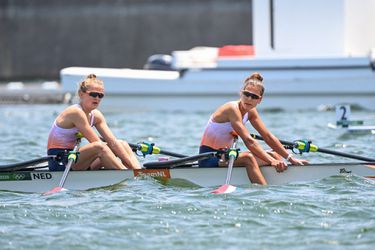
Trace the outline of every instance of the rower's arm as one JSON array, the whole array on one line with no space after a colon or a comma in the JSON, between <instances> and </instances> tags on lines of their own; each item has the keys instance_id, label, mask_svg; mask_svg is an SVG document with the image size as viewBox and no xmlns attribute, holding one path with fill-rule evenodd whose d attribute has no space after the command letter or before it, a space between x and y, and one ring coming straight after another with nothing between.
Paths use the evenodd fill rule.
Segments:
<instances>
[{"instance_id":1,"label":"rower's arm","mask_svg":"<svg viewBox=\"0 0 375 250\"><path fill-rule=\"evenodd\" d=\"M104 117L100 111L96 110L95 113L95 125L94 125L99 133L110 148L112 149L112 147L116 146L117 143L117 139L112 132L108 126Z\"/></svg>"},{"instance_id":2,"label":"rower's arm","mask_svg":"<svg viewBox=\"0 0 375 250\"><path fill-rule=\"evenodd\" d=\"M71 120L74 125L83 136L91 143L91 142L100 141L100 139L98 136L91 127L83 111L77 109L77 110L70 114L71 118Z\"/></svg>"},{"instance_id":3,"label":"rower's arm","mask_svg":"<svg viewBox=\"0 0 375 250\"><path fill-rule=\"evenodd\" d=\"M270 132L268 130L265 134L264 132L262 133L257 130L259 133L263 138L266 144L270 146L271 150L272 149L285 159L287 159L289 156L290 158L289 153L276 137Z\"/></svg>"},{"instance_id":4,"label":"rower's arm","mask_svg":"<svg viewBox=\"0 0 375 250\"><path fill-rule=\"evenodd\" d=\"M139 164L135 157L129 156L128 155L125 149L117 139L112 132L108 126L104 117L100 111L96 110L95 118L97 122L96 121L95 126L99 133L104 139L107 143L107 144L116 156L120 158L124 165L133 169L135 169L140 168ZM124 141L124 143L128 143L126 142ZM131 151L130 148L129 151Z\"/></svg>"},{"instance_id":5,"label":"rower's arm","mask_svg":"<svg viewBox=\"0 0 375 250\"><path fill-rule=\"evenodd\" d=\"M253 127L257 130L264 140L267 145L268 145L276 152L285 159L286 159L294 165L303 165L308 164L308 161L304 160L300 160L296 158L287 151L278 139L278 138L271 133L266 127L259 115L257 111L256 110L250 115L252 115L251 119L249 119Z\"/></svg>"},{"instance_id":6,"label":"rower's arm","mask_svg":"<svg viewBox=\"0 0 375 250\"><path fill-rule=\"evenodd\" d=\"M252 138L248 132L246 135L240 136L244 142L247 148L256 156L271 165L273 165L273 161L275 161L275 159L268 154L257 141Z\"/></svg>"},{"instance_id":7,"label":"rower's arm","mask_svg":"<svg viewBox=\"0 0 375 250\"><path fill-rule=\"evenodd\" d=\"M236 112L229 112L229 119L233 128L235 131L241 138L248 149L256 156L266 162L272 165L272 163L275 159L270 156L262 147L258 142L251 137L249 132L245 125L243 123L241 114L235 110L234 111Z\"/></svg>"},{"instance_id":8,"label":"rower's arm","mask_svg":"<svg viewBox=\"0 0 375 250\"><path fill-rule=\"evenodd\" d=\"M280 142L266 127L256 110L252 115L253 115L251 120L250 118L250 121L252 125L259 133L263 138L266 144L268 145L276 152L281 156L286 159L287 158L289 154Z\"/></svg>"}]
</instances>

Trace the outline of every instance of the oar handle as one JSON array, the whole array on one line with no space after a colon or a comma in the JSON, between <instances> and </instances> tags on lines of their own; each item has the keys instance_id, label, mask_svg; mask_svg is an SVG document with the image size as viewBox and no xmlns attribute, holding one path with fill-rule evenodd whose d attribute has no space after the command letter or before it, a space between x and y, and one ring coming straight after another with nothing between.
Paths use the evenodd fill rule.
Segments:
<instances>
[{"instance_id":1,"label":"oar handle","mask_svg":"<svg viewBox=\"0 0 375 250\"><path fill-rule=\"evenodd\" d=\"M158 147L156 146L152 143L148 143L142 142L144 143L138 143L136 144L132 143L128 143L128 144L132 149L133 151L137 151L137 150L143 153L144 156L148 154L162 154L174 157L180 158L187 157L187 155L185 155L168 151L164 150L162 150ZM105 139L101 137L100 138L104 143L105 141Z\"/></svg>"},{"instance_id":2,"label":"oar handle","mask_svg":"<svg viewBox=\"0 0 375 250\"><path fill-rule=\"evenodd\" d=\"M164 150L162 150L158 147L155 146L155 145L147 143L139 143L137 144L129 143L129 146L134 150L138 150L145 154L162 154L179 158L183 158L188 156L186 155L185 155L168 151Z\"/></svg>"}]
</instances>

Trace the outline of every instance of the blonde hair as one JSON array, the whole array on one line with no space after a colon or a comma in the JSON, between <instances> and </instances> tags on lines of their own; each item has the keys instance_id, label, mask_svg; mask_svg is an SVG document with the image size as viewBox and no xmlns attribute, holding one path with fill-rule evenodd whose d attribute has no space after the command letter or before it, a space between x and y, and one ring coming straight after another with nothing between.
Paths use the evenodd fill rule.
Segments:
<instances>
[{"instance_id":1,"label":"blonde hair","mask_svg":"<svg viewBox=\"0 0 375 250\"><path fill-rule=\"evenodd\" d=\"M244 90L248 85L250 85L254 86L259 87L261 95L261 97L264 93L265 89L263 83L263 77L258 73L256 72L254 73L245 79L244 84L242 89Z\"/></svg>"},{"instance_id":2,"label":"blonde hair","mask_svg":"<svg viewBox=\"0 0 375 250\"><path fill-rule=\"evenodd\" d=\"M103 81L97 78L95 74L89 74L83 81L79 83L78 90L77 92L82 91L82 92L86 92L89 88L91 85L95 84L100 85L104 87L104 85Z\"/></svg>"}]
</instances>

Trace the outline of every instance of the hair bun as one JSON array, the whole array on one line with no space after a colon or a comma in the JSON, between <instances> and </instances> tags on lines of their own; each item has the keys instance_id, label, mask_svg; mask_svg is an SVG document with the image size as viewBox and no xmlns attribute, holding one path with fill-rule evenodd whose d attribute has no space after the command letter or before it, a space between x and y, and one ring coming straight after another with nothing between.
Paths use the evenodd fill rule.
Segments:
<instances>
[{"instance_id":1,"label":"hair bun","mask_svg":"<svg viewBox=\"0 0 375 250\"><path fill-rule=\"evenodd\" d=\"M83 81L79 83L78 90L78 91L82 91L84 92L88 90L89 86L93 85L91 84L96 84L100 85L104 87L103 81L97 78L98 77L94 74L92 73L87 76L86 77Z\"/></svg>"},{"instance_id":2,"label":"hair bun","mask_svg":"<svg viewBox=\"0 0 375 250\"><path fill-rule=\"evenodd\" d=\"M90 74L85 78L90 79L96 79L96 75L94 74Z\"/></svg>"},{"instance_id":3,"label":"hair bun","mask_svg":"<svg viewBox=\"0 0 375 250\"><path fill-rule=\"evenodd\" d=\"M253 73L250 77L250 79L256 79L260 81L263 81L263 77L257 72Z\"/></svg>"}]
</instances>

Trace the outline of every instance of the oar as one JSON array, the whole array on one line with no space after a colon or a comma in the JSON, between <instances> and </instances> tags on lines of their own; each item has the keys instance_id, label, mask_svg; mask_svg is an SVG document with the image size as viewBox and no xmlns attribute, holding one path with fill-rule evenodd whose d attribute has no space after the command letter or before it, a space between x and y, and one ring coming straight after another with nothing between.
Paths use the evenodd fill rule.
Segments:
<instances>
[{"instance_id":1,"label":"oar","mask_svg":"<svg viewBox=\"0 0 375 250\"><path fill-rule=\"evenodd\" d=\"M170 168L184 164L190 163L199 160L216 156L217 153L215 152L208 152L204 153L192 156L185 157L173 160L164 161L158 162L148 162L143 164L143 167L148 168L146 169L165 168Z\"/></svg>"},{"instance_id":2,"label":"oar","mask_svg":"<svg viewBox=\"0 0 375 250\"><path fill-rule=\"evenodd\" d=\"M145 155L150 154L162 154L179 158L187 157L187 155L185 155L168 151L164 150L162 150L158 147L156 147L152 142L151 144L143 142L143 143L136 144L130 143L129 144L130 147L135 150L139 150L141 152Z\"/></svg>"},{"instance_id":3,"label":"oar","mask_svg":"<svg viewBox=\"0 0 375 250\"><path fill-rule=\"evenodd\" d=\"M3 171L14 171L25 168L28 166L34 165L46 162L51 158L56 156L46 156L42 157L26 161L22 162L14 163L10 164L0 165L0 172Z\"/></svg>"},{"instance_id":4,"label":"oar","mask_svg":"<svg viewBox=\"0 0 375 250\"><path fill-rule=\"evenodd\" d=\"M371 162L374 162L375 160L374 158L370 158L352 154L341 152L331 150L323 148L321 148L313 144L304 142L305 141L299 141L293 142L282 140L278 140L284 145L290 146L299 150L302 152L319 152L333 155L340 156L353 159ZM261 136L253 134L249 134L255 139L261 140L265 140Z\"/></svg>"},{"instance_id":5,"label":"oar","mask_svg":"<svg viewBox=\"0 0 375 250\"><path fill-rule=\"evenodd\" d=\"M42 194L45 195L49 195L62 191L67 177L72 165L76 160L77 158L78 148L81 141L81 138L79 138L78 137L77 142L74 148L71 152L69 152L68 158L68 162L66 166L60 182L58 187L56 187L51 190L44 193Z\"/></svg>"},{"instance_id":6,"label":"oar","mask_svg":"<svg viewBox=\"0 0 375 250\"><path fill-rule=\"evenodd\" d=\"M129 145L134 151L137 150L143 153L144 156L148 154L162 154L179 158L187 157L187 155L185 155L168 151L164 150L162 150L158 147L157 147L152 143L148 143L144 142L142 143L138 143L136 144L132 143L128 143ZM105 142L104 138L100 137L100 139L104 142Z\"/></svg>"},{"instance_id":7,"label":"oar","mask_svg":"<svg viewBox=\"0 0 375 250\"><path fill-rule=\"evenodd\" d=\"M234 162L237 157L238 152L236 148L238 140L238 136L236 134L232 133L234 139L233 140L233 144L229 152L229 160L227 173L226 180L225 184L221 186L217 189L211 192L217 194L230 193L235 191L236 189L236 187L232 185L229 184L231 179Z\"/></svg>"}]
</instances>

